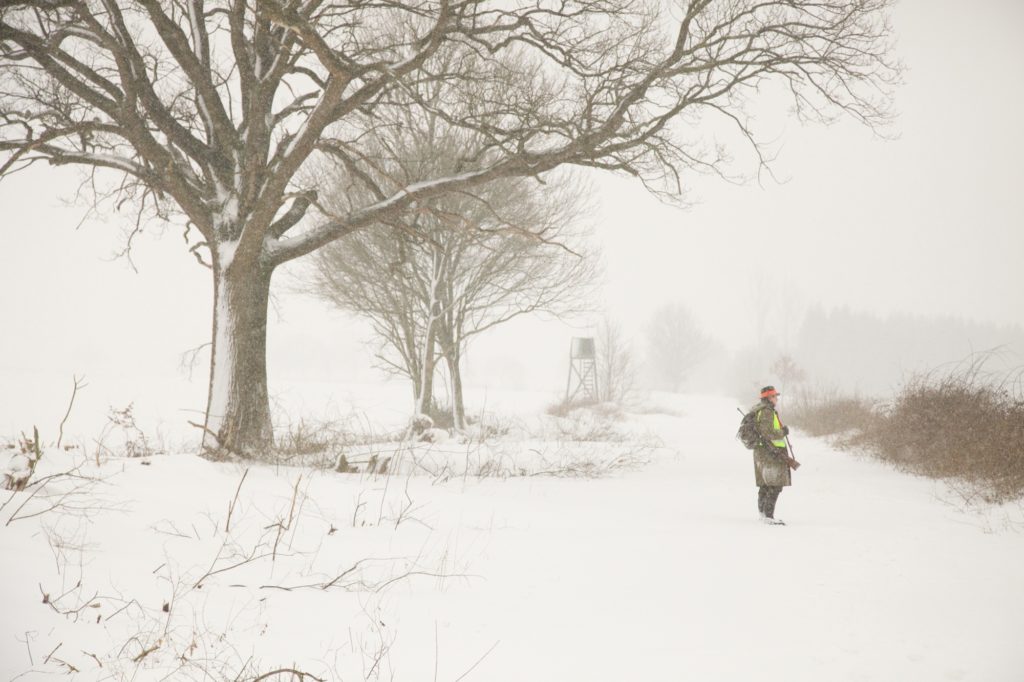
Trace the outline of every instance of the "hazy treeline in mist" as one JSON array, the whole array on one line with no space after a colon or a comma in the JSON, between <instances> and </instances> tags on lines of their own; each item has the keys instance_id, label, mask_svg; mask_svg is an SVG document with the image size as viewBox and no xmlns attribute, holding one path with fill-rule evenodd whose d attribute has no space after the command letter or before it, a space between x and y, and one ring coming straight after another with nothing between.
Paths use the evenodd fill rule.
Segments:
<instances>
[{"instance_id":1,"label":"hazy treeline in mist","mask_svg":"<svg viewBox=\"0 0 1024 682\"><path fill-rule=\"evenodd\" d=\"M1024 363L1024 329L967 321L951 317L937 318L903 314L884 317L842 308L830 311L816 307L808 312L795 342L792 357L805 372L810 383L865 395L883 396L891 393L916 374L960 362L980 352L996 351L989 363L989 371L1009 370Z\"/></svg>"},{"instance_id":2,"label":"hazy treeline in mist","mask_svg":"<svg viewBox=\"0 0 1024 682\"><path fill-rule=\"evenodd\" d=\"M770 334L732 352L715 343L699 367L695 368L683 391L720 393L745 400L760 386L766 383L778 384L788 398L799 392L830 392L884 399L894 394L905 384L919 374L954 366L982 353L987 353L986 373L1005 375L1024 365L1024 329L1017 326L988 324L949 317L931 317L907 314L881 315L841 308L829 310L813 306L786 336L792 340L785 344Z\"/></svg>"}]
</instances>

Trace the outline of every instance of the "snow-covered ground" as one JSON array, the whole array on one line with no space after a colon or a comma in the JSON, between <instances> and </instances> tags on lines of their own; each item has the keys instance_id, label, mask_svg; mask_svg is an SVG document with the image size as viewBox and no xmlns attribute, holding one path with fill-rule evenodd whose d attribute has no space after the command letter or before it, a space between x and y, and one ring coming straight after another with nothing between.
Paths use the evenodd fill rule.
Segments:
<instances>
[{"instance_id":1,"label":"snow-covered ground","mask_svg":"<svg viewBox=\"0 0 1024 682\"><path fill-rule=\"evenodd\" d=\"M34 680L76 671L75 679L251 679L276 669L297 669L324 679L543 681L585 680L938 681L1017 682L1024 678L1024 579L1024 531L1019 506L966 513L933 482L913 478L796 433L793 442L803 466L776 509L787 527L758 524L750 456L733 438L738 416L731 401L707 397L677 398L671 412L635 416L635 428L658 435L665 448L643 451L649 465L616 469L602 478L456 475L374 476L297 468L213 463L185 454L86 462L71 476L54 482L64 497L0 495L0 621L0 679ZM48 451L35 477L62 472L80 455ZM573 450L573 457L604 457L611 447L596 443ZM522 461L535 465L539 442L523 443Z\"/></svg>"}]
</instances>

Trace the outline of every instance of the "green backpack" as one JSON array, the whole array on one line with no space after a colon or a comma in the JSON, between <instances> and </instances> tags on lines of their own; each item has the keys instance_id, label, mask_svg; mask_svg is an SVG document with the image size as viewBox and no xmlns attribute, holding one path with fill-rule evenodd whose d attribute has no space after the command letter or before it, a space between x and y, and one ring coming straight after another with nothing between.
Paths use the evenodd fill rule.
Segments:
<instances>
[{"instance_id":1,"label":"green backpack","mask_svg":"<svg viewBox=\"0 0 1024 682\"><path fill-rule=\"evenodd\" d=\"M737 431L736 436L747 449L753 449L764 444L763 438L757 428L757 416L761 408L757 407L744 414Z\"/></svg>"}]
</instances>

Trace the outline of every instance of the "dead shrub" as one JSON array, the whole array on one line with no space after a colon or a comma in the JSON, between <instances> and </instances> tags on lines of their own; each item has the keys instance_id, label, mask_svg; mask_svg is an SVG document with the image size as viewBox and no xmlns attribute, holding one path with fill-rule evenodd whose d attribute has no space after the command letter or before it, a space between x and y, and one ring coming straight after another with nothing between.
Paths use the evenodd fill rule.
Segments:
<instances>
[{"instance_id":1,"label":"dead shrub","mask_svg":"<svg viewBox=\"0 0 1024 682\"><path fill-rule=\"evenodd\" d=\"M493 414L481 414L478 420L470 420L470 427L473 431L473 435L480 441L506 438L518 431L524 430L522 424L516 418Z\"/></svg>"},{"instance_id":2,"label":"dead shrub","mask_svg":"<svg viewBox=\"0 0 1024 682\"><path fill-rule=\"evenodd\" d=\"M546 414L556 417L564 418L572 411L580 408L584 408L589 406L595 404L595 401L562 400L551 404L545 409Z\"/></svg>"},{"instance_id":3,"label":"dead shrub","mask_svg":"<svg viewBox=\"0 0 1024 682\"><path fill-rule=\"evenodd\" d=\"M929 373L913 378L886 408L878 428L864 434L864 440L878 455L903 469L932 477L950 479L967 484L973 496L994 504L1024 496L1024 400L1020 394L1019 383L1006 380L993 381L981 372L982 358L946 374Z\"/></svg>"},{"instance_id":4,"label":"dead shrub","mask_svg":"<svg viewBox=\"0 0 1024 682\"><path fill-rule=\"evenodd\" d=\"M870 430L878 419L870 400L857 396L842 396L835 389L816 393L802 392L786 411L787 421L793 425L813 436L830 436L839 434L854 435L859 432Z\"/></svg>"},{"instance_id":5,"label":"dead shrub","mask_svg":"<svg viewBox=\"0 0 1024 682\"><path fill-rule=\"evenodd\" d=\"M278 429L275 434L275 447L256 459L273 464L307 466L324 469L337 467L340 460L351 456L352 451L374 444L399 442L403 437L405 430L379 433L354 417L343 421L324 421L301 419Z\"/></svg>"},{"instance_id":6,"label":"dead shrub","mask_svg":"<svg viewBox=\"0 0 1024 682\"><path fill-rule=\"evenodd\" d=\"M135 420L133 403L129 403L126 407L120 409L110 406L107 418L107 423L96 441L97 447L97 460L101 453L111 457L137 458L165 454L164 448L155 446L149 437L138 425Z\"/></svg>"},{"instance_id":7,"label":"dead shrub","mask_svg":"<svg viewBox=\"0 0 1024 682\"><path fill-rule=\"evenodd\" d=\"M331 455L341 450L353 440L352 435L337 424L330 422L318 422L302 419L290 424L276 434L275 455L284 459L322 454Z\"/></svg>"},{"instance_id":8,"label":"dead shrub","mask_svg":"<svg viewBox=\"0 0 1024 682\"><path fill-rule=\"evenodd\" d=\"M999 375L985 372L985 364L995 354L991 352L975 355L947 370L938 369L910 378L889 403L874 408L869 401L860 398L839 396L835 391L813 395L802 394L787 412L790 423L815 436L837 435L836 446L862 448L903 471L945 480L968 502L1002 503L1024 497L1024 370Z\"/></svg>"},{"instance_id":9,"label":"dead shrub","mask_svg":"<svg viewBox=\"0 0 1024 682\"><path fill-rule=\"evenodd\" d=\"M604 402L589 400L562 400L547 407L545 411L548 415L561 418L572 418L584 412L589 412L600 418L609 421L621 421L626 415L621 405L613 402Z\"/></svg>"}]
</instances>

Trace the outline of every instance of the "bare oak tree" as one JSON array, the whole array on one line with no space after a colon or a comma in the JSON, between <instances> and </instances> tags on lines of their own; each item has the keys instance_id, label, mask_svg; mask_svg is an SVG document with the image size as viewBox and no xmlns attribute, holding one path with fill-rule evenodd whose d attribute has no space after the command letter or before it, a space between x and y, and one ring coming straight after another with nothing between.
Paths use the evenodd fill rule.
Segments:
<instances>
[{"instance_id":1,"label":"bare oak tree","mask_svg":"<svg viewBox=\"0 0 1024 682\"><path fill-rule=\"evenodd\" d=\"M533 0L396 0L335 3L301 0L1 0L0 22L0 176L39 162L86 167L99 190L162 217L178 217L199 232L214 277L213 345L205 445L245 453L273 445L265 362L267 311L271 277L277 267L369 225L393 222L423 201L511 176L539 176L566 164L620 171L638 177L656 193L677 194L686 169L720 171L721 155L701 144L697 126L703 114L721 115L759 150L742 105L768 80L785 83L801 118L826 119L843 112L873 127L884 121L898 67L889 60L888 0L693 0L676 7L620 0L582 0L552 3ZM388 191L378 191L371 172L378 160L363 146L366 132L427 111L487 142L462 151L457 171ZM365 184L371 199L337 215L307 216L317 200L317 186L301 183L299 171L318 150L328 150Z\"/></svg>"}]
</instances>

